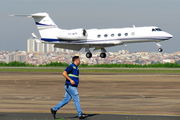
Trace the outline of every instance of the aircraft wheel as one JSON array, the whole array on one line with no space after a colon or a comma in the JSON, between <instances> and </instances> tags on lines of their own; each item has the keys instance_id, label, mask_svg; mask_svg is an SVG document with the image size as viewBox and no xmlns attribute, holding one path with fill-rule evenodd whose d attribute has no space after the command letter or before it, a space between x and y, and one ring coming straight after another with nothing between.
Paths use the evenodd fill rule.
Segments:
<instances>
[{"instance_id":1,"label":"aircraft wheel","mask_svg":"<svg viewBox=\"0 0 180 120\"><path fill-rule=\"evenodd\" d=\"M161 52L164 50L161 48L159 48L158 51Z\"/></svg>"},{"instance_id":2,"label":"aircraft wheel","mask_svg":"<svg viewBox=\"0 0 180 120\"><path fill-rule=\"evenodd\" d=\"M90 52L86 53L86 57L89 58L93 57L92 56L92 54L93 53Z\"/></svg>"},{"instance_id":3,"label":"aircraft wheel","mask_svg":"<svg viewBox=\"0 0 180 120\"><path fill-rule=\"evenodd\" d=\"M106 53L101 53L100 56L101 58L105 58L106 57Z\"/></svg>"}]
</instances>

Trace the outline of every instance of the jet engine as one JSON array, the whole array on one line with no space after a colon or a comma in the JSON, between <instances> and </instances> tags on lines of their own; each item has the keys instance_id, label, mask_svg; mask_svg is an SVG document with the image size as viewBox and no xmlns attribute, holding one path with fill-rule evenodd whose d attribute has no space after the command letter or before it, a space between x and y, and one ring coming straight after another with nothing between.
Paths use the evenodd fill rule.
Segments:
<instances>
[{"instance_id":1,"label":"jet engine","mask_svg":"<svg viewBox=\"0 0 180 120\"><path fill-rule=\"evenodd\" d=\"M74 30L69 30L65 32L61 32L57 37L58 39L69 40L76 40L83 39L87 38L87 31L84 29L72 29Z\"/></svg>"}]
</instances>

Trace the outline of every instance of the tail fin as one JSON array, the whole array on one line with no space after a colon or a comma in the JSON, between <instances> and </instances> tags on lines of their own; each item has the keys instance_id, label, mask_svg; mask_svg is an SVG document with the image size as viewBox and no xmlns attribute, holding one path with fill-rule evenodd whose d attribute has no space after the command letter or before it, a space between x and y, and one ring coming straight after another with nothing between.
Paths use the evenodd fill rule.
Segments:
<instances>
[{"instance_id":1,"label":"tail fin","mask_svg":"<svg viewBox=\"0 0 180 120\"><path fill-rule=\"evenodd\" d=\"M59 29L58 27L53 21L50 17L49 14L45 13L35 13L37 14L25 15L10 15L13 16L27 17L34 18L35 22L36 25L38 29L41 36L41 38L50 38L57 39L57 37L56 37L58 33Z\"/></svg>"}]
</instances>

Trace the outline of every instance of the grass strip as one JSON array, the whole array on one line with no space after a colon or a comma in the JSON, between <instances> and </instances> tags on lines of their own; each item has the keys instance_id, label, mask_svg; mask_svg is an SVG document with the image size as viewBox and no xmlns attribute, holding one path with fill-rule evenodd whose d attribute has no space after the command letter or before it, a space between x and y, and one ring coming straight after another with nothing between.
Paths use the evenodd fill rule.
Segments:
<instances>
[{"instance_id":1,"label":"grass strip","mask_svg":"<svg viewBox=\"0 0 180 120\"><path fill-rule=\"evenodd\" d=\"M180 70L154 70L138 69L81 69L80 72L83 73L81 72L88 73L180 73ZM6 69L8 68L2 68L1 67L0 72L62 72L65 70L63 69L25 69L21 68L23 69L10 68Z\"/></svg>"}]
</instances>

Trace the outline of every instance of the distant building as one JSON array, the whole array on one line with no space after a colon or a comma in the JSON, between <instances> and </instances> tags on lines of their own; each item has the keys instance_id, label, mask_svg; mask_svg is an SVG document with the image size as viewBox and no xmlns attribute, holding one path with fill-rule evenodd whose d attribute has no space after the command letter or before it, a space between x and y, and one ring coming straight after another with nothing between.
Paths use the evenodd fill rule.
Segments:
<instances>
[{"instance_id":1,"label":"distant building","mask_svg":"<svg viewBox=\"0 0 180 120\"><path fill-rule=\"evenodd\" d=\"M27 61L26 60L26 55L16 55L16 61L23 62Z\"/></svg>"},{"instance_id":2,"label":"distant building","mask_svg":"<svg viewBox=\"0 0 180 120\"><path fill-rule=\"evenodd\" d=\"M69 50L69 52L73 52L73 50Z\"/></svg>"},{"instance_id":3,"label":"distant building","mask_svg":"<svg viewBox=\"0 0 180 120\"><path fill-rule=\"evenodd\" d=\"M64 52L64 49L58 48L56 48L56 52Z\"/></svg>"},{"instance_id":4,"label":"distant building","mask_svg":"<svg viewBox=\"0 0 180 120\"><path fill-rule=\"evenodd\" d=\"M11 53L10 53L6 55L6 61L5 62L7 63L15 61L24 62L26 61L26 54L18 54L15 52Z\"/></svg>"},{"instance_id":5,"label":"distant building","mask_svg":"<svg viewBox=\"0 0 180 120\"><path fill-rule=\"evenodd\" d=\"M146 52L137 52L136 55L148 55L150 53Z\"/></svg>"},{"instance_id":6,"label":"distant building","mask_svg":"<svg viewBox=\"0 0 180 120\"><path fill-rule=\"evenodd\" d=\"M163 59L163 63L175 63L175 60L173 59Z\"/></svg>"},{"instance_id":7,"label":"distant building","mask_svg":"<svg viewBox=\"0 0 180 120\"><path fill-rule=\"evenodd\" d=\"M6 63L13 62L11 61L16 61L16 53L12 52L14 53L10 53L6 55Z\"/></svg>"},{"instance_id":8,"label":"distant building","mask_svg":"<svg viewBox=\"0 0 180 120\"><path fill-rule=\"evenodd\" d=\"M73 52L73 50L66 49L66 52L69 53Z\"/></svg>"},{"instance_id":9,"label":"distant building","mask_svg":"<svg viewBox=\"0 0 180 120\"><path fill-rule=\"evenodd\" d=\"M31 38L27 40L27 52L31 52L29 51L34 52L35 50L35 40Z\"/></svg>"},{"instance_id":10,"label":"distant building","mask_svg":"<svg viewBox=\"0 0 180 120\"><path fill-rule=\"evenodd\" d=\"M37 52L44 52L44 43L37 43Z\"/></svg>"},{"instance_id":11,"label":"distant building","mask_svg":"<svg viewBox=\"0 0 180 120\"><path fill-rule=\"evenodd\" d=\"M0 58L0 62L6 62L6 59L2 58Z\"/></svg>"},{"instance_id":12,"label":"distant building","mask_svg":"<svg viewBox=\"0 0 180 120\"><path fill-rule=\"evenodd\" d=\"M176 55L180 55L180 52L175 52Z\"/></svg>"},{"instance_id":13,"label":"distant building","mask_svg":"<svg viewBox=\"0 0 180 120\"><path fill-rule=\"evenodd\" d=\"M121 50L120 52L119 50L119 54L126 54L131 53L129 51L125 50Z\"/></svg>"},{"instance_id":14,"label":"distant building","mask_svg":"<svg viewBox=\"0 0 180 120\"><path fill-rule=\"evenodd\" d=\"M64 52L64 49L60 48L56 48L56 52Z\"/></svg>"},{"instance_id":15,"label":"distant building","mask_svg":"<svg viewBox=\"0 0 180 120\"><path fill-rule=\"evenodd\" d=\"M46 48L47 46L47 52L54 52L54 44L47 44Z\"/></svg>"}]
</instances>

